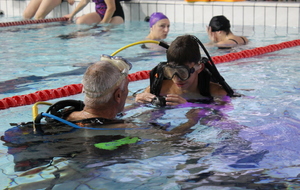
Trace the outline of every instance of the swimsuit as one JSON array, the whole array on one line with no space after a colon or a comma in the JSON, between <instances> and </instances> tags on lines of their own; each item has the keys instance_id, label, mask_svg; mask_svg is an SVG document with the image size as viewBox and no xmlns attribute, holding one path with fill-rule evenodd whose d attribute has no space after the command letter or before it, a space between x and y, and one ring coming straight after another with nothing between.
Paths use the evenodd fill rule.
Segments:
<instances>
[{"instance_id":1,"label":"swimsuit","mask_svg":"<svg viewBox=\"0 0 300 190\"><path fill-rule=\"evenodd\" d=\"M230 49L233 47L218 47L218 49ZM244 41L244 44L242 45L246 45L247 42L246 41L243 37L239 37ZM228 39L232 41L233 41L238 45L239 45L237 41L233 39Z\"/></svg>"},{"instance_id":2,"label":"swimsuit","mask_svg":"<svg viewBox=\"0 0 300 190\"><path fill-rule=\"evenodd\" d=\"M104 0L92 0L95 4L95 9L97 13L98 13L102 20L104 17L105 13L107 9L107 6ZM124 18L124 13L121 5L119 1L120 0L115 0L115 3L116 9L112 17L119 16L123 18L124 21L125 16Z\"/></svg>"},{"instance_id":3,"label":"swimsuit","mask_svg":"<svg viewBox=\"0 0 300 190\"><path fill-rule=\"evenodd\" d=\"M244 45L246 45L246 42L244 38L243 37L239 37L244 41ZM237 41L233 39L228 39L233 41L237 44L239 43Z\"/></svg>"}]
</instances>

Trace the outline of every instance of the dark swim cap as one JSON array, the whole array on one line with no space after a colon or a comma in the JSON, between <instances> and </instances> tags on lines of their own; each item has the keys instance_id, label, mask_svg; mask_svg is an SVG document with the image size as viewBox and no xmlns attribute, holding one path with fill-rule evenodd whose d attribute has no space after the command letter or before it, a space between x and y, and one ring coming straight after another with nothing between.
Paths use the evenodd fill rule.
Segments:
<instances>
[{"instance_id":1,"label":"dark swim cap","mask_svg":"<svg viewBox=\"0 0 300 190\"><path fill-rule=\"evenodd\" d=\"M168 19L168 17L162 13L160 12L157 12L153 13L150 17L149 23L150 27L151 28L154 24L160 20L164 19Z\"/></svg>"},{"instance_id":2,"label":"dark swim cap","mask_svg":"<svg viewBox=\"0 0 300 190\"><path fill-rule=\"evenodd\" d=\"M214 16L211 20L209 24L210 28L211 26L211 30L212 32L221 31L226 31L230 30L231 24L230 26L230 21L224 16L222 15L218 15L220 16Z\"/></svg>"}]
</instances>

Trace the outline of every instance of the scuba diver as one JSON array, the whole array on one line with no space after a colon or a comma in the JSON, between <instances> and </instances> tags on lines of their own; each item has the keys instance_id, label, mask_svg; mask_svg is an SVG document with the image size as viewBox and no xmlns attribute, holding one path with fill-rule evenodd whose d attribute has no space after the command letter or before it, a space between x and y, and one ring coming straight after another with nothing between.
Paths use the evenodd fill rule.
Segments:
<instances>
[{"instance_id":1,"label":"scuba diver","mask_svg":"<svg viewBox=\"0 0 300 190\"><path fill-rule=\"evenodd\" d=\"M22 123L10 129L6 130L1 139L8 148L8 152L14 156L14 160L16 164L16 171L30 168L49 161L54 157L72 157L88 153L93 155L99 153L101 156L106 155L105 157L120 149L125 150L132 144L136 144L142 139L148 139L149 143L153 139L160 140L167 139L171 136L177 136L190 131L190 127L196 124L201 116L197 110L192 109L187 114L187 122L185 118L183 123L171 130L160 130L164 127L158 123L148 122L134 123L120 118L121 116L119 113L123 111L128 92L128 73L131 68L131 63L120 57L102 55L101 60L88 67L84 75L82 80L84 96L84 101L76 100L61 100L51 105L46 112L38 114L37 103L33 107L33 122ZM146 133L144 129L148 129Z\"/></svg>"},{"instance_id":2,"label":"scuba diver","mask_svg":"<svg viewBox=\"0 0 300 190\"><path fill-rule=\"evenodd\" d=\"M214 97L230 96L234 96L234 93L230 86L225 82L224 78L220 75L213 62L200 40L194 36L190 35L184 35L176 38L171 44L167 51L167 62L160 63L150 71L150 86L146 88L144 92L136 95L135 102L142 103L155 103L159 102L163 105L173 106L190 102L204 101L211 102ZM200 45L209 58L201 57L199 46Z\"/></svg>"},{"instance_id":3,"label":"scuba diver","mask_svg":"<svg viewBox=\"0 0 300 190\"><path fill-rule=\"evenodd\" d=\"M85 95L84 102L76 100L63 100L51 105L45 113L37 114L37 110L34 109L34 122L22 123L13 128L7 130L0 140L4 141L9 153L14 155L15 171L24 170L42 164L58 156L72 157L76 154L82 153L87 151L94 154L100 151L102 155L108 155L109 150L113 150L120 147L125 144L136 143L139 139L136 137L126 137L124 131L127 126L124 120L116 118L117 114L123 111L124 106L128 93L128 85L129 81L127 77L128 73L132 66L131 63L120 57L113 57L106 55L102 55L101 60L88 67L83 77L82 83ZM111 129L108 133L106 129ZM107 144L107 142L112 142L112 144ZM46 122L41 121L45 118ZM64 146L67 142L68 146ZM97 125L97 127L90 127ZM33 152L39 152L38 154Z\"/></svg>"}]
</instances>

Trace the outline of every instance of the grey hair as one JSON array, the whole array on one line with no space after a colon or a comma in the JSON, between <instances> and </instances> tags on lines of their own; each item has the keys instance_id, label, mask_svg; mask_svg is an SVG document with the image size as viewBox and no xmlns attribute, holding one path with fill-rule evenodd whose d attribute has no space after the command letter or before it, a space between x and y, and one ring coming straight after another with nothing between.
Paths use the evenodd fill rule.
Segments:
<instances>
[{"instance_id":1,"label":"grey hair","mask_svg":"<svg viewBox=\"0 0 300 190\"><path fill-rule=\"evenodd\" d=\"M114 89L111 89L116 83L120 77L120 71L115 66L110 63L106 61L99 61L89 67L88 68L84 74L82 81L83 87L83 91L85 92L85 96L84 101L85 105L89 107L97 107L97 105L101 104L106 103L110 100L114 92ZM122 85L118 85L121 90L125 90L124 89L125 80L123 80L121 84ZM109 92L105 93L104 92L108 91ZM102 96L103 92L105 94Z\"/></svg>"}]
</instances>

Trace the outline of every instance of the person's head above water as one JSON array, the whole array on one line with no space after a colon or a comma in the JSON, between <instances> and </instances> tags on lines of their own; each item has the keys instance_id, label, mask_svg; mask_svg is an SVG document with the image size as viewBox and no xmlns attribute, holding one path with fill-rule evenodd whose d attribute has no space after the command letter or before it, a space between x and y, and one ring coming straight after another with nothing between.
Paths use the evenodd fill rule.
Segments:
<instances>
[{"instance_id":1,"label":"person's head above water","mask_svg":"<svg viewBox=\"0 0 300 190\"><path fill-rule=\"evenodd\" d=\"M123 110L128 93L128 82L129 82L127 78L128 72L131 68L131 64L124 59L120 57L114 57L107 55L102 55L100 61L90 66L86 71L83 77L82 83L83 85L83 91L85 94L84 102L86 107L92 109L99 109L104 107L110 105L111 109L115 109L117 113Z\"/></svg>"},{"instance_id":2,"label":"person's head above water","mask_svg":"<svg viewBox=\"0 0 300 190\"><path fill-rule=\"evenodd\" d=\"M204 68L204 64L200 60L201 58L199 46L197 42L194 37L195 36L189 35L184 35L176 38L171 44L167 51L167 64L163 68L163 73L164 77L168 79L172 79L175 84L180 88L184 90L190 90L193 85L197 86L198 80L198 75Z\"/></svg>"},{"instance_id":3,"label":"person's head above water","mask_svg":"<svg viewBox=\"0 0 300 190\"><path fill-rule=\"evenodd\" d=\"M167 62L169 63L173 63L177 65L183 65L187 63L191 63L192 62L196 64L200 61L201 57L199 46L197 42L194 39L192 35L184 35L176 38L171 44L167 51Z\"/></svg>"},{"instance_id":4,"label":"person's head above water","mask_svg":"<svg viewBox=\"0 0 300 190\"><path fill-rule=\"evenodd\" d=\"M168 17L162 13L160 12L154 12L150 17L149 23L150 27L150 28L154 25L159 21L163 19L168 19Z\"/></svg>"},{"instance_id":5,"label":"person's head above water","mask_svg":"<svg viewBox=\"0 0 300 190\"><path fill-rule=\"evenodd\" d=\"M154 12L150 17L149 21L150 31L149 35L147 37L148 39L155 40L161 40L166 38L168 34L170 25L170 22L167 16L160 12Z\"/></svg>"},{"instance_id":6,"label":"person's head above water","mask_svg":"<svg viewBox=\"0 0 300 190\"><path fill-rule=\"evenodd\" d=\"M207 30L208 36L212 44L216 46L220 49L229 49L238 45L245 45L250 41L244 36L239 36L234 34L231 30L231 25L229 20L223 15L213 16L207 28Z\"/></svg>"},{"instance_id":7,"label":"person's head above water","mask_svg":"<svg viewBox=\"0 0 300 190\"><path fill-rule=\"evenodd\" d=\"M177 37L170 45L166 52L167 62L161 62L150 71L150 86L147 87L144 92L136 95L135 101L141 103L151 103L155 105L163 106L165 105L170 106L184 104L188 101L200 100L204 100L207 102L211 102L214 97L226 96L229 93L223 88L223 84L228 86L228 89L232 90L226 83L223 77L222 77L214 66L209 55L201 41L196 36L190 35L183 35ZM200 46L209 58L201 57L200 50Z\"/></svg>"},{"instance_id":8,"label":"person's head above water","mask_svg":"<svg viewBox=\"0 0 300 190\"><path fill-rule=\"evenodd\" d=\"M230 29L231 27L230 22L225 16L221 15L217 16L215 16L210 20L209 27L211 27L211 32L221 31L225 31L227 35L229 32L230 34Z\"/></svg>"}]
</instances>

